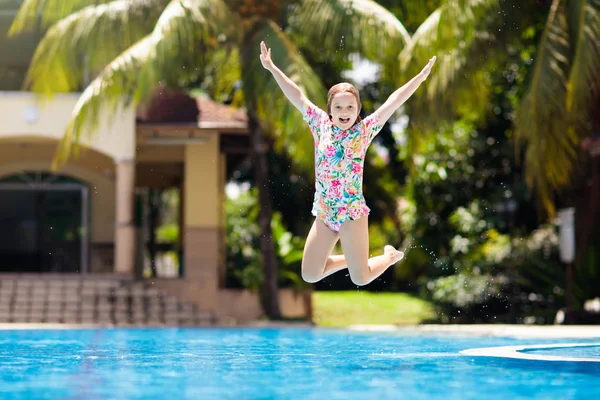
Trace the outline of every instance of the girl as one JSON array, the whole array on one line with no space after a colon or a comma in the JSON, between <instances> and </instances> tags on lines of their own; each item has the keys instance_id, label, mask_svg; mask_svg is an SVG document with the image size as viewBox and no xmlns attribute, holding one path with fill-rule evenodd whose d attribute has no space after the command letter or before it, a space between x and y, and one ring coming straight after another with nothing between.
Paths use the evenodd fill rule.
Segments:
<instances>
[{"instance_id":1,"label":"girl","mask_svg":"<svg viewBox=\"0 0 600 400\"><path fill-rule=\"evenodd\" d=\"M402 259L404 254L391 246L385 246L383 255L369 258L368 217L370 210L367 206L362 191L362 171L367 148L385 123L402 104L412 95L429 74L435 62L435 55L417 76L395 91L379 109L362 121L359 115L361 106L358 90L350 83L341 83L333 86L328 92L326 112L318 108L306 98L299 88L271 61L271 50L261 41L261 62L264 68L271 72L286 97L303 115L311 130L315 143L315 193L312 213L316 218L307 237L302 262L302 276L305 281L314 283L340 270L348 268L352 282L359 286L366 285L378 277L389 267ZM344 255L331 255L338 238L341 242Z\"/></svg>"}]
</instances>

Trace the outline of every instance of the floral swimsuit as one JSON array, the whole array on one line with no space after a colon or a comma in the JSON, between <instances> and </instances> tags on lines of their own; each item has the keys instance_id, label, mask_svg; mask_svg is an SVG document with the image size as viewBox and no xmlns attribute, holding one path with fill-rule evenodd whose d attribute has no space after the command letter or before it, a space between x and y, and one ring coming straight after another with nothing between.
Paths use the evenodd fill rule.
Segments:
<instances>
[{"instance_id":1,"label":"floral swimsuit","mask_svg":"<svg viewBox=\"0 0 600 400\"><path fill-rule=\"evenodd\" d=\"M303 117L307 121L315 141L315 193L312 214L324 222L332 230L338 233L341 226L345 221L358 219L369 214L370 210L367 206L362 192L363 170L364 160L368 147L382 127L377 111L347 130L343 130L335 126L326 112L307 101L303 108Z\"/></svg>"}]
</instances>

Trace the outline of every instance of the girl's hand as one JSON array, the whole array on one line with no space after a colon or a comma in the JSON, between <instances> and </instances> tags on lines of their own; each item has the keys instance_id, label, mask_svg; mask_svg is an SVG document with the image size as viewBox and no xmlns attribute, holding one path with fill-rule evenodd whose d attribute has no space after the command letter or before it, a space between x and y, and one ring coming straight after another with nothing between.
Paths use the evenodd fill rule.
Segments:
<instances>
[{"instance_id":1,"label":"girl's hand","mask_svg":"<svg viewBox=\"0 0 600 400\"><path fill-rule=\"evenodd\" d=\"M421 77L422 75L423 80L426 80L430 73L432 68L435 63L436 59L436 56L433 56L429 61L428 63L423 69L420 73Z\"/></svg>"},{"instance_id":2,"label":"girl's hand","mask_svg":"<svg viewBox=\"0 0 600 400\"><path fill-rule=\"evenodd\" d=\"M260 48L261 46L261 52L260 59L262 64L265 69L270 70L274 65L271 59L271 49L267 49L266 45L265 45L264 41L261 41Z\"/></svg>"}]
</instances>

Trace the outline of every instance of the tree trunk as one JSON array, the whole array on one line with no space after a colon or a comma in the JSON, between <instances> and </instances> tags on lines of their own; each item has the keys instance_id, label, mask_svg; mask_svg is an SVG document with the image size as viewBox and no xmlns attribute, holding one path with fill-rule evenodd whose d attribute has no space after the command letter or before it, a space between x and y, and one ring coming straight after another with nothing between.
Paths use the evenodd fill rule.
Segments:
<instances>
[{"instance_id":1,"label":"tree trunk","mask_svg":"<svg viewBox=\"0 0 600 400\"><path fill-rule=\"evenodd\" d=\"M277 263L271 228L272 212L272 201L270 193L269 167L265 143L261 131L257 114L258 102L256 95L261 89L259 77L249 73L255 69L251 66L258 61L258 43L255 39L255 34L266 21L260 18L249 23L245 27L239 47L240 51L242 82L247 113L251 144L251 155L254 163L255 183L259 193L259 213L258 220L260 231L260 243L263 261L263 283L261 289L261 300L263 309L267 316L273 319L281 318L279 299Z\"/></svg>"},{"instance_id":2,"label":"tree trunk","mask_svg":"<svg viewBox=\"0 0 600 400\"><path fill-rule=\"evenodd\" d=\"M252 155L254 162L255 178L255 182L259 192L259 214L258 221L260 229L260 242L263 259L263 282L261 296L264 311L271 318L277 319L281 317L279 301L277 263L271 228L272 212L272 204L270 192L269 172L266 147L260 129L257 118L252 111L253 107L248 107L248 122L251 139Z\"/></svg>"},{"instance_id":3,"label":"tree trunk","mask_svg":"<svg viewBox=\"0 0 600 400\"><path fill-rule=\"evenodd\" d=\"M598 231L598 224L600 220L600 154L598 150L598 141L600 141L600 103L599 102L593 113L592 124L592 135L582 143L584 149L590 153L591 159L589 164L591 171L584 176L585 182L582 197L577 201L576 214L576 256L573 268L573 275L579 275L577 280L586 279L586 282L578 282L583 285L583 290L572 294L572 299L580 310L584 301L595 295L594 274L593 270L598 268L588 269L580 274L579 270L589 268L590 256L596 253L599 244L593 240ZM577 278L571 277L567 283L571 280ZM591 285L588 279L592 279Z\"/></svg>"}]
</instances>

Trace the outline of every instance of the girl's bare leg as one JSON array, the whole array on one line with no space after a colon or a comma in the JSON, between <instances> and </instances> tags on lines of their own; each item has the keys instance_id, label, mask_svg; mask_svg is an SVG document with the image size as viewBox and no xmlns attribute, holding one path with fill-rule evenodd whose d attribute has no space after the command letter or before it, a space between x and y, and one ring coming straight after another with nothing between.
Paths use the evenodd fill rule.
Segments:
<instances>
[{"instance_id":1,"label":"girl's bare leg","mask_svg":"<svg viewBox=\"0 0 600 400\"><path fill-rule=\"evenodd\" d=\"M315 219L307 238L302 261L302 277L306 282L314 283L334 273L347 268L346 258L350 252L350 257L357 257L356 251L361 252L356 247L353 252L345 248L354 247L358 244L364 248L364 259L368 261L363 267L355 267L360 273L350 272L351 278L356 285L365 285L379 276L391 265L403 258L403 253L397 251L391 246L385 246L384 255L368 259L368 217L364 217L356 221L348 221L344 223L339 234L331 230L319 219ZM339 238L343 231L349 231L344 235L348 238L342 241L342 247L346 255L330 255ZM369 271L369 275L365 278L362 268ZM343 228L350 225L350 229Z\"/></svg>"},{"instance_id":2,"label":"girl's bare leg","mask_svg":"<svg viewBox=\"0 0 600 400\"><path fill-rule=\"evenodd\" d=\"M353 220L347 221L341 226L339 235L347 266L353 283L359 286L365 285L371 282L382 274L389 267L402 259L404 254L391 246L385 246L383 255L373 257L369 259L369 248L368 215L357 220Z\"/></svg>"},{"instance_id":3,"label":"girl's bare leg","mask_svg":"<svg viewBox=\"0 0 600 400\"><path fill-rule=\"evenodd\" d=\"M305 281L310 283L314 283L338 271L346 268L346 262L343 255L330 255L334 247L339 238L338 234L327 227L322 221L317 218L314 222L307 237L304 249L302 263L302 276Z\"/></svg>"}]
</instances>

